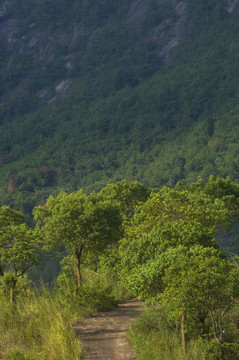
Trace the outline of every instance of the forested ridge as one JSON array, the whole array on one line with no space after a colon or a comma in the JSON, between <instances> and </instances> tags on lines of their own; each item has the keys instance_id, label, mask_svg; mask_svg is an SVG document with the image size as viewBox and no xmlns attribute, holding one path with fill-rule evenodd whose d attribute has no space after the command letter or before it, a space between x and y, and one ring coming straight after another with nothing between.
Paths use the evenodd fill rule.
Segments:
<instances>
[{"instance_id":1,"label":"forested ridge","mask_svg":"<svg viewBox=\"0 0 239 360\"><path fill-rule=\"evenodd\" d=\"M7 206L0 207L0 299L1 305L0 320L0 355L8 360L54 360L85 359L82 347L71 326L79 319L116 306L120 301L137 296L145 303L146 309L131 328L129 335L139 359L213 359L237 359L239 350L238 327L239 272L238 255L219 246L216 240L218 232L223 237L239 217L239 185L233 182L211 176L207 183L202 180L186 185L179 183L172 189L165 187L160 190L152 190L137 182L122 181L107 185L98 192L93 192L88 195L81 190L73 193L62 192L55 197L50 196L44 205L37 205L33 211L35 226L31 228L26 224L23 214ZM61 271L49 287L35 279L33 286L31 268L41 265L44 253L54 252L60 257ZM38 280L42 275L39 267Z\"/></svg>"},{"instance_id":2,"label":"forested ridge","mask_svg":"<svg viewBox=\"0 0 239 360\"><path fill-rule=\"evenodd\" d=\"M137 1L125 0L118 3L109 0L91 1L58 1L56 6L55 0L25 1L2 0L0 15L0 61L1 65L0 114L0 179L1 205L7 204L29 215L37 202L46 200L51 193L57 194L62 190L70 192L83 187L86 191L98 190L108 183L122 179L137 180L151 187L173 186L180 180L188 183L202 177L205 181L210 174L238 180L238 49L238 18L237 1L180 1L163 0Z\"/></svg>"}]
</instances>

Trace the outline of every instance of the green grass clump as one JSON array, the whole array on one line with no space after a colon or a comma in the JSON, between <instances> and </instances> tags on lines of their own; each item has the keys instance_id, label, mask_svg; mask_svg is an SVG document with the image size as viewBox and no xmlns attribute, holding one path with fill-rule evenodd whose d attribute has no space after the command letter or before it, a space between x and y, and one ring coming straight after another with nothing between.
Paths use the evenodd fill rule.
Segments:
<instances>
[{"instance_id":1,"label":"green grass clump","mask_svg":"<svg viewBox=\"0 0 239 360\"><path fill-rule=\"evenodd\" d=\"M129 332L129 336L135 351L139 360L152 360L150 359L159 360L204 360L199 344L195 341L188 344L187 354L182 348L180 338L175 328L175 324L171 323L161 309L153 308L149 308L140 314L140 315L132 325Z\"/></svg>"},{"instance_id":2,"label":"green grass clump","mask_svg":"<svg viewBox=\"0 0 239 360\"><path fill-rule=\"evenodd\" d=\"M23 359L30 360L77 360L82 359L82 348L79 341L76 337L71 325L77 318L77 314L68 310L71 309L62 306L55 295L44 289L43 291L32 293L29 297L18 299L17 303L12 304L2 296L0 300L1 311L0 316L0 331L1 335L0 340L0 355L10 360L19 360Z\"/></svg>"},{"instance_id":3,"label":"green grass clump","mask_svg":"<svg viewBox=\"0 0 239 360\"><path fill-rule=\"evenodd\" d=\"M21 351L17 350L15 352L14 350L8 358L8 360L35 360L36 358L34 356L28 355L23 354Z\"/></svg>"},{"instance_id":4,"label":"green grass clump","mask_svg":"<svg viewBox=\"0 0 239 360\"><path fill-rule=\"evenodd\" d=\"M238 360L239 347L237 330L238 307L233 308L228 317L228 325L223 343L219 343L214 339L207 336L192 338L188 341L186 351L182 347L180 333L180 324L169 319L166 313L159 307L149 307L139 315L139 316L132 325L128 334L135 351L138 360L219 360Z\"/></svg>"},{"instance_id":5,"label":"green grass clump","mask_svg":"<svg viewBox=\"0 0 239 360\"><path fill-rule=\"evenodd\" d=\"M63 272L58 278L54 289L50 290L43 286L40 291L29 288L16 296L16 303L11 303L9 297L0 292L0 357L9 360L82 360L84 357L82 347L80 340L76 336L73 325L80 319L94 314L100 311L105 311L111 309L117 305L117 303L126 299L128 295L121 282L108 274L95 272L90 270L84 269L83 274L83 282L81 288L77 286L74 278L67 277Z\"/></svg>"},{"instance_id":6,"label":"green grass clump","mask_svg":"<svg viewBox=\"0 0 239 360\"><path fill-rule=\"evenodd\" d=\"M63 272L57 279L56 284L56 288L59 300L65 307L73 307L80 317L87 317L102 311L106 311L115 307L118 303L128 299L129 295L121 281L114 274L107 272L97 272L87 269L83 269L83 275L82 285L79 289L73 276L71 279Z\"/></svg>"}]
</instances>

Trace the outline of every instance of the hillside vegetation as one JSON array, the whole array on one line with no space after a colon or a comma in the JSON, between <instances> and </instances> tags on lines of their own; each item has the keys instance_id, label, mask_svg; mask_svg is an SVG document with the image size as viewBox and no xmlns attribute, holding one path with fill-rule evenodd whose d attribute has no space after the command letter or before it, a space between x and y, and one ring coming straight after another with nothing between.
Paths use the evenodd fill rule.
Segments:
<instances>
[{"instance_id":1,"label":"hillside vegetation","mask_svg":"<svg viewBox=\"0 0 239 360\"><path fill-rule=\"evenodd\" d=\"M36 225L33 229L26 225L23 215L7 206L0 207L0 301L1 307L0 320L0 356L8 360L75 360L83 359L82 347L71 327L77 319L110 309L129 297L138 296L148 308L131 328L130 333L133 345L140 359L145 360L151 358L173 360L187 359L198 360L236 360L238 356L238 324L239 274L238 257L219 248L215 238L218 233L230 228L239 215L239 186L229 180L210 177L208 182L199 181L186 186L179 184L172 189L165 187L159 191L151 191L139 183L122 181L108 185L99 192L87 195L82 191L71 193L61 193L57 196L48 198L45 205L33 208ZM37 288L32 286L26 274L27 269L41 263L42 254L55 250L61 254L61 270L50 291L43 286Z\"/></svg>"},{"instance_id":2,"label":"hillside vegetation","mask_svg":"<svg viewBox=\"0 0 239 360\"><path fill-rule=\"evenodd\" d=\"M51 193L56 194L61 190L71 192L83 187L88 192L102 188L107 183L125 178L129 180L138 180L151 187L173 186L180 180L188 183L200 177L206 180L210 174L223 177L230 176L233 181L238 179L238 106L239 76L238 68L239 48L238 43L239 25L237 1L215 0L206 1L146 0L137 1L127 0L117 2L109 0L58 1L56 6L55 0L30 1L0 1L0 62L1 66L0 111L0 182L1 204L8 204L21 211L30 214L33 207L38 203L46 200Z\"/></svg>"}]
</instances>

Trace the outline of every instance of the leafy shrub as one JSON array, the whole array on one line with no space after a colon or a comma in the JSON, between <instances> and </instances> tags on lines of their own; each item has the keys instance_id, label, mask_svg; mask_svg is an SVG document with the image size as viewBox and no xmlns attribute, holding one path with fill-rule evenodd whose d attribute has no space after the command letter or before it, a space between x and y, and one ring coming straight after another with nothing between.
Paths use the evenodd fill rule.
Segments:
<instances>
[{"instance_id":1,"label":"leafy shrub","mask_svg":"<svg viewBox=\"0 0 239 360\"><path fill-rule=\"evenodd\" d=\"M115 307L118 302L122 301L128 297L128 294L120 281L107 273L97 273L93 271L85 269L83 272L83 277L82 286L79 288L77 284L75 274L71 277L65 273L60 274L57 279L55 289L60 302L65 305L67 304L71 306L83 316L90 316L90 315L100 311L106 311Z\"/></svg>"},{"instance_id":2,"label":"leafy shrub","mask_svg":"<svg viewBox=\"0 0 239 360\"><path fill-rule=\"evenodd\" d=\"M28 355L23 354L21 351L17 350L11 353L7 359L8 360L36 360L36 358L34 356Z\"/></svg>"},{"instance_id":3,"label":"leafy shrub","mask_svg":"<svg viewBox=\"0 0 239 360\"><path fill-rule=\"evenodd\" d=\"M213 341L203 343L202 346L203 353L205 357L205 359L210 360L237 360L238 358L239 345L236 343L225 343L221 344L215 341L216 340L211 340Z\"/></svg>"},{"instance_id":4,"label":"leafy shrub","mask_svg":"<svg viewBox=\"0 0 239 360\"><path fill-rule=\"evenodd\" d=\"M140 315L132 325L129 332L129 336L136 353L139 360L163 360L203 360L202 351L197 341L188 344L187 355L182 348L180 336L179 337L178 329L173 322L169 320L166 313L159 308L150 307L140 314Z\"/></svg>"}]
</instances>

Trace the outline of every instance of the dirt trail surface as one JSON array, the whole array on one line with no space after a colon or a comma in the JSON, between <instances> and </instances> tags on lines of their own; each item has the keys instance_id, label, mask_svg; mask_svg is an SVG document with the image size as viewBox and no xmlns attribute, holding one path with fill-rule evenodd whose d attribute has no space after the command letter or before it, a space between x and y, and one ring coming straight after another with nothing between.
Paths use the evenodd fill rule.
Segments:
<instances>
[{"instance_id":1,"label":"dirt trail surface","mask_svg":"<svg viewBox=\"0 0 239 360\"><path fill-rule=\"evenodd\" d=\"M80 322L74 327L75 331L82 341L87 359L92 360L133 360L137 359L132 350L126 336L126 332L134 318L142 309L140 302L136 299L134 299L120 305L115 309L108 312L100 313L95 316Z\"/></svg>"}]
</instances>

